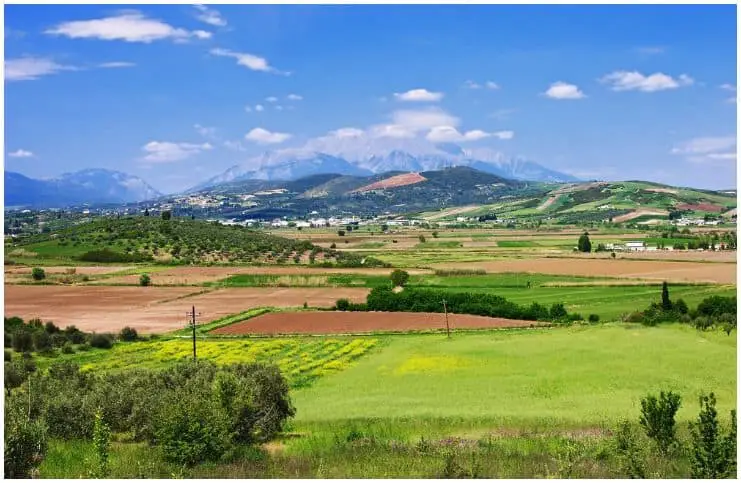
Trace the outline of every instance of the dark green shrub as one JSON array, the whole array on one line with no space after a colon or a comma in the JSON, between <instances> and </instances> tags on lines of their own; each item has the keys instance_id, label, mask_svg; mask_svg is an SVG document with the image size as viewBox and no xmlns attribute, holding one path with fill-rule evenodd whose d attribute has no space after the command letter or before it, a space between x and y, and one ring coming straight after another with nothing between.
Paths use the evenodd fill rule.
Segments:
<instances>
[{"instance_id":1,"label":"dark green shrub","mask_svg":"<svg viewBox=\"0 0 741 483\"><path fill-rule=\"evenodd\" d=\"M736 410L731 410L731 425L726 436L722 435L715 407L716 403L714 395L711 391L710 395L700 395L700 411L696 423L689 423L692 445L691 457L692 463L692 477L704 479L736 478L737 455L736 428Z\"/></svg>"},{"instance_id":2,"label":"dark green shrub","mask_svg":"<svg viewBox=\"0 0 741 483\"><path fill-rule=\"evenodd\" d=\"M73 354L75 351L73 346L70 342L66 342L61 348L61 352L64 354Z\"/></svg>"},{"instance_id":3,"label":"dark green shrub","mask_svg":"<svg viewBox=\"0 0 741 483\"><path fill-rule=\"evenodd\" d=\"M395 287L399 286L403 286L409 281L409 276L408 272L402 270L396 269L391 273L390 277L392 282Z\"/></svg>"},{"instance_id":4,"label":"dark green shrub","mask_svg":"<svg viewBox=\"0 0 741 483\"><path fill-rule=\"evenodd\" d=\"M5 351L4 349L4 361L6 362L10 362L12 359L12 352L6 349Z\"/></svg>"},{"instance_id":5,"label":"dark green shrub","mask_svg":"<svg viewBox=\"0 0 741 483\"><path fill-rule=\"evenodd\" d=\"M162 447L164 456L167 461L181 465L192 466L200 463L219 460L231 444L230 425L228 415L220 406L209 398L202 395L181 393L167 398L158 411L154 421L154 435L156 444Z\"/></svg>"},{"instance_id":6,"label":"dark green shrub","mask_svg":"<svg viewBox=\"0 0 741 483\"><path fill-rule=\"evenodd\" d=\"M48 333L44 331L38 331L33 333L32 337L33 343L35 350L40 352L51 348L52 346L50 337Z\"/></svg>"},{"instance_id":7,"label":"dark green shrub","mask_svg":"<svg viewBox=\"0 0 741 483\"><path fill-rule=\"evenodd\" d=\"M11 342L13 349L17 352L30 352L33 348L33 340L32 336L31 331L26 328L22 328L15 331L12 336L12 342Z\"/></svg>"},{"instance_id":8,"label":"dark green shrub","mask_svg":"<svg viewBox=\"0 0 741 483\"><path fill-rule=\"evenodd\" d=\"M95 348L106 349L110 349L113 345L113 340L111 336L107 334L92 334L90 341L90 345Z\"/></svg>"},{"instance_id":9,"label":"dark green shrub","mask_svg":"<svg viewBox=\"0 0 741 483\"><path fill-rule=\"evenodd\" d=\"M662 454L666 454L671 447L676 444L676 428L675 417L678 410L681 405L681 399L680 395L670 391L666 393L661 391L659 397L650 394L645 398L641 400L641 411L640 424L644 429L648 437L655 441L659 450Z\"/></svg>"},{"instance_id":10,"label":"dark green shrub","mask_svg":"<svg viewBox=\"0 0 741 483\"><path fill-rule=\"evenodd\" d=\"M550 309L550 315L551 319L556 320L561 319L567 316L567 312L563 303L554 303Z\"/></svg>"},{"instance_id":11,"label":"dark green shrub","mask_svg":"<svg viewBox=\"0 0 741 483\"><path fill-rule=\"evenodd\" d=\"M47 447L47 432L43 421L28 419L27 407L22 406L18 398L6 398L4 424L4 477L12 479L29 478L34 476L45 455Z\"/></svg>"},{"instance_id":12,"label":"dark green shrub","mask_svg":"<svg viewBox=\"0 0 741 483\"><path fill-rule=\"evenodd\" d=\"M341 311L346 311L350 308L350 302L347 298L337 299L335 306L335 309Z\"/></svg>"},{"instance_id":13,"label":"dark green shrub","mask_svg":"<svg viewBox=\"0 0 741 483\"><path fill-rule=\"evenodd\" d=\"M136 329L127 326L122 329L119 334L119 339L126 342L130 342L138 340L138 334Z\"/></svg>"},{"instance_id":14,"label":"dark green shrub","mask_svg":"<svg viewBox=\"0 0 741 483\"><path fill-rule=\"evenodd\" d=\"M85 334L73 325L65 328L64 333L67 338L71 343L76 344L83 344L86 340Z\"/></svg>"},{"instance_id":15,"label":"dark green shrub","mask_svg":"<svg viewBox=\"0 0 741 483\"><path fill-rule=\"evenodd\" d=\"M49 335L54 334L60 332L60 330L52 321L48 321L45 325L45 330Z\"/></svg>"},{"instance_id":16,"label":"dark green shrub","mask_svg":"<svg viewBox=\"0 0 741 483\"><path fill-rule=\"evenodd\" d=\"M713 316L719 316L725 313L736 314L737 310L737 301L736 297L711 296L711 297L706 298L698 305L697 310L699 314L712 317Z\"/></svg>"},{"instance_id":17,"label":"dark green shrub","mask_svg":"<svg viewBox=\"0 0 741 483\"><path fill-rule=\"evenodd\" d=\"M591 323L595 323L599 322L600 318L598 314L590 314L588 317L588 321Z\"/></svg>"},{"instance_id":18,"label":"dark green shrub","mask_svg":"<svg viewBox=\"0 0 741 483\"><path fill-rule=\"evenodd\" d=\"M45 279L46 277L45 271L41 268L37 267L34 267L31 274L33 279L33 280L40 281Z\"/></svg>"},{"instance_id":19,"label":"dark green shrub","mask_svg":"<svg viewBox=\"0 0 741 483\"><path fill-rule=\"evenodd\" d=\"M149 275L145 273L141 275L140 276L139 281L139 285L145 287L150 285L151 283L151 279Z\"/></svg>"},{"instance_id":20,"label":"dark green shrub","mask_svg":"<svg viewBox=\"0 0 741 483\"><path fill-rule=\"evenodd\" d=\"M678 299L673 305L674 310L675 310L680 314L684 315L688 313L689 309L686 303L683 299Z\"/></svg>"}]
</instances>

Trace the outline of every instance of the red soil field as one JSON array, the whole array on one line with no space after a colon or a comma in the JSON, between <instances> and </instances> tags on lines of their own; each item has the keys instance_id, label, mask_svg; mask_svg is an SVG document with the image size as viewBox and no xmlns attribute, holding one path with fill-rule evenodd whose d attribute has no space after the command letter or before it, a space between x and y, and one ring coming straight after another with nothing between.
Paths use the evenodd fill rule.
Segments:
<instances>
[{"instance_id":1,"label":"red soil field","mask_svg":"<svg viewBox=\"0 0 741 483\"><path fill-rule=\"evenodd\" d=\"M428 180L418 173L407 173L390 177L362 187L355 190L352 192L363 192L380 189L385 189L399 187L407 185L419 183Z\"/></svg>"},{"instance_id":2,"label":"red soil field","mask_svg":"<svg viewBox=\"0 0 741 483\"><path fill-rule=\"evenodd\" d=\"M445 315L441 313L375 312L284 312L282 313L270 313L214 330L210 333L217 335L232 335L255 334L273 335L280 334L349 334L388 331L400 331L445 329ZM472 315L448 314L450 329L463 328L469 329L525 327L536 326L539 322L496 318Z\"/></svg>"},{"instance_id":3,"label":"red soil field","mask_svg":"<svg viewBox=\"0 0 741 483\"><path fill-rule=\"evenodd\" d=\"M703 211L710 212L720 212L725 208L722 206L709 203L689 204L678 204L676 209L683 210Z\"/></svg>"}]
</instances>

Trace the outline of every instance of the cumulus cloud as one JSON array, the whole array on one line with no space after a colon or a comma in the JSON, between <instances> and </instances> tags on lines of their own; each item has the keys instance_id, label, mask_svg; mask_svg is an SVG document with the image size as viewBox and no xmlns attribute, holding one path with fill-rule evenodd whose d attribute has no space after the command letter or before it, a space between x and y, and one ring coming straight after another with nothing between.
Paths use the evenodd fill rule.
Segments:
<instances>
[{"instance_id":1,"label":"cumulus cloud","mask_svg":"<svg viewBox=\"0 0 741 483\"><path fill-rule=\"evenodd\" d=\"M245 135L245 139L260 144L276 144L281 143L292 137L289 133L271 132L262 128L255 128Z\"/></svg>"},{"instance_id":2,"label":"cumulus cloud","mask_svg":"<svg viewBox=\"0 0 741 483\"><path fill-rule=\"evenodd\" d=\"M547 97L558 100L571 99L581 99L587 96L575 85L559 81L558 82L552 83L549 88L544 94Z\"/></svg>"},{"instance_id":3,"label":"cumulus cloud","mask_svg":"<svg viewBox=\"0 0 741 483\"><path fill-rule=\"evenodd\" d=\"M44 32L47 34L64 36L75 39L119 40L129 42L150 43L157 40L169 39L182 42L194 37L201 39L209 38L212 34L203 30L189 31L181 28L177 28L159 20L148 18L138 11L128 11L115 16L96 19L64 22Z\"/></svg>"},{"instance_id":4,"label":"cumulus cloud","mask_svg":"<svg viewBox=\"0 0 741 483\"><path fill-rule=\"evenodd\" d=\"M601 78L600 82L610 85L612 90L617 91L622 91L637 90L643 92L653 92L670 89L675 89L684 86L689 86L694 83L694 79L685 74L679 75L676 79L668 75L661 73L655 73L647 76L635 71L616 71Z\"/></svg>"},{"instance_id":5,"label":"cumulus cloud","mask_svg":"<svg viewBox=\"0 0 741 483\"><path fill-rule=\"evenodd\" d=\"M405 126L396 124L383 124L379 125L371 126L370 131L370 135L373 137L384 138L384 137L401 139L404 138L412 138L416 136L416 132Z\"/></svg>"},{"instance_id":6,"label":"cumulus cloud","mask_svg":"<svg viewBox=\"0 0 741 483\"><path fill-rule=\"evenodd\" d=\"M735 104L737 99L736 98L736 94L737 88L736 86L731 84L726 83L719 86L722 89L733 93L733 96L726 99L726 102Z\"/></svg>"},{"instance_id":7,"label":"cumulus cloud","mask_svg":"<svg viewBox=\"0 0 741 483\"><path fill-rule=\"evenodd\" d=\"M347 127L345 128L341 128L327 133L331 136L339 138L349 138L362 136L364 134L363 130L351 127Z\"/></svg>"},{"instance_id":8,"label":"cumulus cloud","mask_svg":"<svg viewBox=\"0 0 741 483\"><path fill-rule=\"evenodd\" d=\"M196 16L197 19L207 24L218 27L222 27L227 25L226 21L220 14L217 10L213 9L201 4L196 4L192 6L200 12Z\"/></svg>"},{"instance_id":9,"label":"cumulus cloud","mask_svg":"<svg viewBox=\"0 0 741 483\"><path fill-rule=\"evenodd\" d=\"M200 135L205 138L210 139L216 139L216 128L214 127L203 126L199 124L194 124L194 128L198 133Z\"/></svg>"},{"instance_id":10,"label":"cumulus cloud","mask_svg":"<svg viewBox=\"0 0 741 483\"><path fill-rule=\"evenodd\" d=\"M266 103L267 102L274 103L278 101L278 98L273 96L272 96L265 98Z\"/></svg>"},{"instance_id":11,"label":"cumulus cloud","mask_svg":"<svg viewBox=\"0 0 741 483\"><path fill-rule=\"evenodd\" d=\"M458 126L460 122L459 118L451 115L439 108L429 108L431 109L407 110L398 110L393 112L391 117L394 124L403 126L413 132L430 129L437 126Z\"/></svg>"},{"instance_id":12,"label":"cumulus cloud","mask_svg":"<svg viewBox=\"0 0 741 483\"><path fill-rule=\"evenodd\" d=\"M199 144L189 143L177 143L169 142L151 141L141 148L146 154L142 160L152 163L165 163L183 160L199 154L204 151L212 149L212 145L208 143Z\"/></svg>"},{"instance_id":13,"label":"cumulus cloud","mask_svg":"<svg viewBox=\"0 0 741 483\"><path fill-rule=\"evenodd\" d=\"M257 104L254 108L254 110L258 112L262 112L264 110L264 106Z\"/></svg>"},{"instance_id":14,"label":"cumulus cloud","mask_svg":"<svg viewBox=\"0 0 741 483\"><path fill-rule=\"evenodd\" d=\"M55 74L61 71L70 70L78 70L78 68L71 66L62 65L48 58L32 57L21 57L23 58L11 59L4 61L5 79L8 81L14 81L35 80L43 76Z\"/></svg>"},{"instance_id":15,"label":"cumulus cloud","mask_svg":"<svg viewBox=\"0 0 741 483\"><path fill-rule=\"evenodd\" d=\"M440 92L432 92L425 89L413 89L403 93L395 93L394 96L397 100L407 102L436 102L441 100L444 94Z\"/></svg>"},{"instance_id":16,"label":"cumulus cloud","mask_svg":"<svg viewBox=\"0 0 741 483\"><path fill-rule=\"evenodd\" d=\"M300 95L294 94L290 94L287 96L287 100L294 101L298 101L303 100L303 97Z\"/></svg>"},{"instance_id":17,"label":"cumulus cloud","mask_svg":"<svg viewBox=\"0 0 741 483\"><path fill-rule=\"evenodd\" d=\"M98 67L103 68L126 68L133 67L137 64L131 62L119 61L115 61L111 62L106 62L98 64Z\"/></svg>"},{"instance_id":18,"label":"cumulus cloud","mask_svg":"<svg viewBox=\"0 0 741 483\"><path fill-rule=\"evenodd\" d=\"M215 48L210 51L211 54L215 56L230 57L236 59L238 65L243 66L251 70L256 71L266 72L279 74L283 73L272 67L271 67L266 59L252 54L246 53L234 52L227 49Z\"/></svg>"},{"instance_id":19,"label":"cumulus cloud","mask_svg":"<svg viewBox=\"0 0 741 483\"><path fill-rule=\"evenodd\" d=\"M9 158L10 157L17 158L27 158L32 157L35 155L31 152L23 149L18 149L18 150L8 153Z\"/></svg>"},{"instance_id":20,"label":"cumulus cloud","mask_svg":"<svg viewBox=\"0 0 741 483\"><path fill-rule=\"evenodd\" d=\"M471 130L464 133L459 132L455 127L449 126L436 126L430 130L426 137L426 139L432 142L460 142L475 141L490 137L495 137L504 140L512 139L515 134L511 131L501 131L490 133L479 130Z\"/></svg>"},{"instance_id":21,"label":"cumulus cloud","mask_svg":"<svg viewBox=\"0 0 741 483\"><path fill-rule=\"evenodd\" d=\"M672 154L681 155L690 161L698 163L704 163L718 161L736 161L736 136L721 136L719 137L700 137L689 140L674 147L671 151Z\"/></svg>"}]
</instances>

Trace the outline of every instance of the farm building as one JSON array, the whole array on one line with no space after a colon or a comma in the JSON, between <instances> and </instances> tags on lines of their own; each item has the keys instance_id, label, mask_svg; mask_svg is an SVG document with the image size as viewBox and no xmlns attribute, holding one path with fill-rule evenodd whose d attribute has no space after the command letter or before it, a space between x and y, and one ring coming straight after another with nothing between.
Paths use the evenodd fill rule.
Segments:
<instances>
[{"instance_id":1,"label":"farm building","mask_svg":"<svg viewBox=\"0 0 741 483\"><path fill-rule=\"evenodd\" d=\"M646 246L645 242L641 241L630 241L625 243L625 249L629 251L642 251L646 250Z\"/></svg>"}]
</instances>

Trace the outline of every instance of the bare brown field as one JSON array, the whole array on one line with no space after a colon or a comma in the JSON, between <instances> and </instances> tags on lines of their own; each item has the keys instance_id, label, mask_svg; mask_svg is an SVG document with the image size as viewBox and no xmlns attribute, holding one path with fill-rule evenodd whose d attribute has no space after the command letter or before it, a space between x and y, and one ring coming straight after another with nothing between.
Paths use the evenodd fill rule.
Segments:
<instances>
[{"instance_id":1,"label":"bare brown field","mask_svg":"<svg viewBox=\"0 0 741 483\"><path fill-rule=\"evenodd\" d=\"M270 313L251 319L214 330L210 333L217 335L233 335L256 334L272 335L281 334L332 334L405 331L445 329L445 315L440 313L374 312L285 312L281 313ZM451 329L470 329L527 327L538 325L538 322L485 317L472 315L448 314Z\"/></svg>"},{"instance_id":2,"label":"bare brown field","mask_svg":"<svg viewBox=\"0 0 741 483\"><path fill-rule=\"evenodd\" d=\"M364 192L381 189L394 188L418 183L426 181L428 179L417 173L407 173L399 175L393 176L377 182L364 186L351 192Z\"/></svg>"},{"instance_id":3,"label":"bare brown field","mask_svg":"<svg viewBox=\"0 0 741 483\"><path fill-rule=\"evenodd\" d=\"M587 276L599 276L655 280L664 280L676 282L700 282L730 284L736 283L736 263L713 264L697 262L664 261L584 258L577 260L570 258L532 258L481 262L468 262L444 263L430 266L439 269L462 268L484 269L490 273L507 272L519 272Z\"/></svg>"},{"instance_id":4,"label":"bare brown field","mask_svg":"<svg viewBox=\"0 0 741 483\"><path fill-rule=\"evenodd\" d=\"M330 290L323 288L234 288L215 290L203 293L191 287L113 287L91 286L5 286L5 317L18 316L26 320L38 317L45 321L52 320L59 326L75 325L83 331L117 332L127 325L143 333L164 332L182 328L186 321L186 311L195 305L197 311L201 313L200 322L207 322L252 308L267 306L284 307L299 307L305 302L312 307L330 307L340 298L347 298L355 302L363 302L369 290L361 288L335 288Z\"/></svg>"},{"instance_id":5,"label":"bare brown field","mask_svg":"<svg viewBox=\"0 0 741 483\"><path fill-rule=\"evenodd\" d=\"M49 267L43 267L47 274L65 274L69 270L74 269L76 274L85 275L100 275L118 272L131 267L121 266L81 266L77 267L63 266L51 266ZM31 275L32 267L5 266L4 272L7 276L9 274L16 275Z\"/></svg>"},{"instance_id":6,"label":"bare brown field","mask_svg":"<svg viewBox=\"0 0 741 483\"><path fill-rule=\"evenodd\" d=\"M710 203L691 204L684 203L677 205L677 209L682 210L704 211L711 212L720 212L724 210L724 206Z\"/></svg>"},{"instance_id":7,"label":"bare brown field","mask_svg":"<svg viewBox=\"0 0 741 483\"><path fill-rule=\"evenodd\" d=\"M539 206L536 208L538 211L542 211L546 209L554 203L558 198L558 196L551 196L544 202Z\"/></svg>"},{"instance_id":8,"label":"bare brown field","mask_svg":"<svg viewBox=\"0 0 741 483\"><path fill-rule=\"evenodd\" d=\"M646 215L651 215L664 216L668 215L668 211L664 210L656 209L640 209L614 218L614 223L621 223L627 221Z\"/></svg>"},{"instance_id":9,"label":"bare brown field","mask_svg":"<svg viewBox=\"0 0 741 483\"><path fill-rule=\"evenodd\" d=\"M18 316L26 320L34 318L39 318L45 321L52 320L57 326L64 327L74 325L84 331L115 332L128 325L145 331L152 332L163 327L155 324L140 321L142 315L153 311L160 303L196 292L193 288L120 287L17 285L5 285L4 316ZM184 320L184 308L179 320Z\"/></svg>"}]
</instances>

